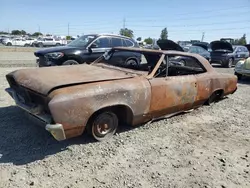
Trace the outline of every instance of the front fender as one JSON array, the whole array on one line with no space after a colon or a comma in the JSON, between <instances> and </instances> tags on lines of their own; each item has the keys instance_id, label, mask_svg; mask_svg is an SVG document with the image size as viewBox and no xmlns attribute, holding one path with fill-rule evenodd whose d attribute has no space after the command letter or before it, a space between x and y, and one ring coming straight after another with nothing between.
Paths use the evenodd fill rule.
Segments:
<instances>
[{"instance_id":1,"label":"front fender","mask_svg":"<svg viewBox=\"0 0 250 188\"><path fill-rule=\"evenodd\" d=\"M149 110L151 95L151 91L149 82L145 78L139 77L110 81L91 83L79 85L63 88L53 91L50 95L51 100L49 104L49 108L54 121L63 125L63 126L66 131L66 137L68 131L72 130L74 135L78 135L82 134L87 123L92 114L101 109L112 106L119 105L124 105L128 107L132 110L134 117L138 117L146 114Z\"/></svg>"}]
</instances>

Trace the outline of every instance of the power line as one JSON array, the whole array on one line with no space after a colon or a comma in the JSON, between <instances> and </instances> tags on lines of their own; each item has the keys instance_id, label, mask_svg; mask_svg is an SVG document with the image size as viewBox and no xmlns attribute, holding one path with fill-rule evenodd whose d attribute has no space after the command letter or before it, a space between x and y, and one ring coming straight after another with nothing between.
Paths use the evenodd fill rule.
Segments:
<instances>
[{"instance_id":1,"label":"power line","mask_svg":"<svg viewBox=\"0 0 250 188\"><path fill-rule=\"evenodd\" d=\"M241 10L245 8L249 9L250 6L242 5L243 6L233 7L223 9L211 10L206 10L195 12L197 11L193 12L195 11L185 13L175 14L173 15L176 16L187 15L191 15L195 14L195 15L200 13L201 14L207 13L210 12L221 12L225 10L233 10L235 12L236 9L242 9L239 11L243 11ZM151 16L153 15L147 16L151 18L153 17L157 17L155 18L159 17L164 18L166 17L166 14L163 15L165 16ZM168 11L166 10L164 13L165 13Z\"/></svg>"},{"instance_id":2,"label":"power line","mask_svg":"<svg viewBox=\"0 0 250 188\"><path fill-rule=\"evenodd\" d=\"M238 21L222 22L211 23L205 24L199 24L183 25L184 24L180 25L181 24L175 25L168 25L168 27L187 27L202 26L217 25L225 25L234 23L238 24L236 23L250 23L250 20L246 20L242 21ZM166 26L162 25L161 26L159 25L131 25L129 24L130 27L159 27L163 28Z\"/></svg>"},{"instance_id":3,"label":"power line","mask_svg":"<svg viewBox=\"0 0 250 188\"><path fill-rule=\"evenodd\" d=\"M177 21L182 20L180 21L187 20L197 20L204 19L209 20L207 19L216 17L217 18L221 16L226 16L224 15L226 14L217 14L219 15L214 15L210 16L212 15L208 16L208 15L193 17L187 17L175 19L176 18L172 17L176 15L171 15L171 21ZM145 20L139 20L127 21L128 23L139 22L150 22L161 21L161 19L149 19ZM236 16L239 18L239 16L243 16L246 17L245 15L246 13L250 13L249 9L248 11L245 12L241 11L241 14ZM229 16L230 17L235 17L235 14L229 14L231 15L226 15L228 19ZM165 20L166 20L166 18L162 18Z\"/></svg>"}]
</instances>

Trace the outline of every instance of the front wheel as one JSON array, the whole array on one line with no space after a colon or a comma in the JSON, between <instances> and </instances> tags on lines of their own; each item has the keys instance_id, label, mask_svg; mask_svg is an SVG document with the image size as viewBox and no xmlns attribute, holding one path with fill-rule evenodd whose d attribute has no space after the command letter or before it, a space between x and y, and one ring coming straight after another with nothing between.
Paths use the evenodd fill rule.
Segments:
<instances>
[{"instance_id":1,"label":"front wheel","mask_svg":"<svg viewBox=\"0 0 250 188\"><path fill-rule=\"evenodd\" d=\"M117 129L118 125L118 119L116 114L110 111L106 111L106 112L99 113L99 114L95 116L92 122L91 121L87 128L88 133L92 135L97 141L103 141L108 139L112 137L115 133Z\"/></svg>"}]
</instances>

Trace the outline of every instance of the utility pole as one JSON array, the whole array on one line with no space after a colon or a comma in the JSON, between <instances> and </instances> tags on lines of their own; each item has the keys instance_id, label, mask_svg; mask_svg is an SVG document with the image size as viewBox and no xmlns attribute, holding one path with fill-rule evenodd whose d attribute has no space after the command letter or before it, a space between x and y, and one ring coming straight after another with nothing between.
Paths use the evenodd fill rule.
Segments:
<instances>
[{"instance_id":1,"label":"utility pole","mask_svg":"<svg viewBox=\"0 0 250 188\"><path fill-rule=\"evenodd\" d=\"M125 29L126 25L126 19L124 17L123 22L123 29Z\"/></svg>"},{"instance_id":2,"label":"utility pole","mask_svg":"<svg viewBox=\"0 0 250 188\"><path fill-rule=\"evenodd\" d=\"M38 25L38 31L40 34L40 25Z\"/></svg>"},{"instance_id":3,"label":"utility pole","mask_svg":"<svg viewBox=\"0 0 250 188\"><path fill-rule=\"evenodd\" d=\"M205 31L204 33L203 31L202 36L201 42L203 42L205 35Z\"/></svg>"},{"instance_id":4,"label":"utility pole","mask_svg":"<svg viewBox=\"0 0 250 188\"><path fill-rule=\"evenodd\" d=\"M69 33L69 22L68 25L68 36L70 36Z\"/></svg>"}]
</instances>

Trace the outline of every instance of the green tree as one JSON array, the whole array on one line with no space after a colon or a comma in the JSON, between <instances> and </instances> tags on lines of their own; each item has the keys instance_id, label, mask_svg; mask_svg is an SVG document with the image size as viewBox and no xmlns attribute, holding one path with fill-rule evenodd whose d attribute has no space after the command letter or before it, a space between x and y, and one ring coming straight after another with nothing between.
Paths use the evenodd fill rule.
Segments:
<instances>
[{"instance_id":1,"label":"green tree","mask_svg":"<svg viewBox=\"0 0 250 188\"><path fill-rule=\"evenodd\" d=\"M66 40L71 40L71 36L66 36Z\"/></svg>"},{"instance_id":2,"label":"green tree","mask_svg":"<svg viewBox=\"0 0 250 188\"><path fill-rule=\"evenodd\" d=\"M21 35L26 35L26 31L22 30L20 31Z\"/></svg>"},{"instance_id":3,"label":"green tree","mask_svg":"<svg viewBox=\"0 0 250 188\"><path fill-rule=\"evenodd\" d=\"M138 36L137 41L141 41L142 39L143 38L139 37Z\"/></svg>"},{"instance_id":4,"label":"green tree","mask_svg":"<svg viewBox=\"0 0 250 188\"><path fill-rule=\"evenodd\" d=\"M126 36L132 38L133 38L134 35L132 30L127 28L122 29L124 28L120 29L120 33L119 31L120 35Z\"/></svg>"},{"instance_id":5,"label":"green tree","mask_svg":"<svg viewBox=\"0 0 250 188\"><path fill-rule=\"evenodd\" d=\"M40 32L36 32L32 34L32 36L37 37L41 35L44 35Z\"/></svg>"},{"instance_id":6,"label":"green tree","mask_svg":"<svg viewBox=\"0 0 250 188\"><path fill-rule=\"evenodd\" d=\"M168 33L167 28L164 28L161 32L160 39L168 39Z\"/></svg>"},{"instance_id":7,"label":"green tree","mask_svg":"<svg viewBox=\"0 0 250 188\"><path fill-rule=\"evenodd\" d=\"M153 44L153 39L149 37L145 39L144 38L144 42L147 44Z\"/></svg>"},{"instance_id":8,"label":"green tree","mask_svg":"<svg viewBox=\"0 0 250 188\"><path fill-rule=\"evenodd\" d=\"M0 34L10 34L8 32L0 31Z\"/></svg>"},{"instance_id":9,"label":"green tree","mask_svg":"<svg viewBox=\"0 0 250 188\"><path fill-rule=\"evenodd\" d=\"M19 30L12 30L11 33L13 35L21 35L21 31Z\"/></svg>"},{"instance_id":10,"label":"green tree","mask_svg":"<svg viewBox=\"0 0 250 188\"><path fill-rule=\"evenodd\" d=\"M246 45L247 41L246 43L246 34L242 34L244 35L238 40L238 45Z\"/></svg>"}]
</instances>

